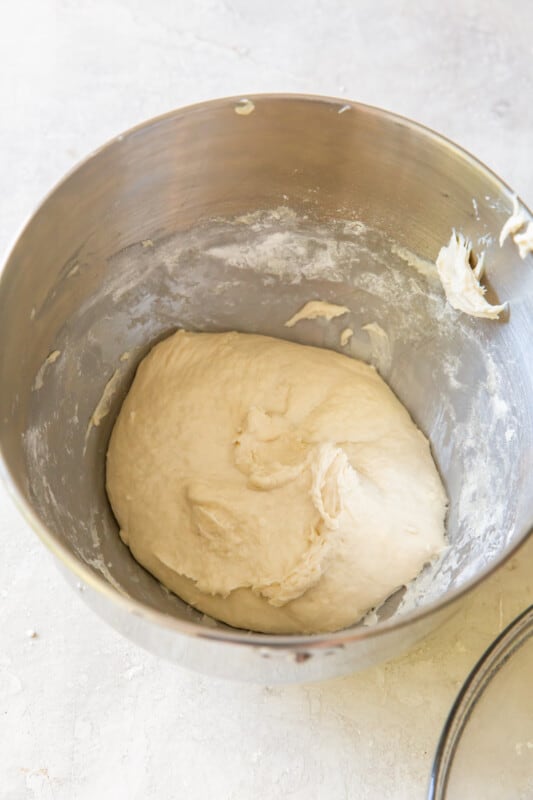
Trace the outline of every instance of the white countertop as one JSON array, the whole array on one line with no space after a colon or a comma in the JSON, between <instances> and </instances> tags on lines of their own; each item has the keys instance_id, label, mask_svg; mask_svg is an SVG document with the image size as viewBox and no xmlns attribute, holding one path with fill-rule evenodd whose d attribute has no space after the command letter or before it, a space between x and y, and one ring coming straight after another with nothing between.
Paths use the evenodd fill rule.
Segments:
<instances>
[{"instance_id":1,"label":"white countertop","mask_svg":"<svg viewBox=\"0 0 533 800\"><path fill-rule=\"evenodd\" d=\"M435 745L449 708L468 671L492 639L533 597L533 541L467 601L454 619L416 650L383 666L347 678L314 685L272 688L226 683L193 674L159 660L126 641L92 614L62 580L51 558L0 489L0 796L6 800L205 800L279 800L352 800L423 800ZM533 205L533 9L528 0L475 0L460 14L461 2L408 0L304 0L264 3L257 0L149 0L17 0L3 6L0 33L0 152L1 156L0 247L5 247L40 197L83 155L123 129L168 109L215 96L282 91L338 95L392 109L436 128L479 156Z\"/></svg>"}]
</instances>

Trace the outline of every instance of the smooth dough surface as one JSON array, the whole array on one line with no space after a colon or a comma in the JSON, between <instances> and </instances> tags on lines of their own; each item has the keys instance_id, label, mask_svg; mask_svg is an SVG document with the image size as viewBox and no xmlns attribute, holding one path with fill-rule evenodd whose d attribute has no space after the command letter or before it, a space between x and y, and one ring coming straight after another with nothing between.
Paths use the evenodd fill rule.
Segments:
<instances>
[{"instance_id":1,"label":"smooth dough surface","mask_svg":"<svg viewBox=\"0 0 533 800\"><path fill-rule=\"evenodd\" d=\"M170 589L203 612L237 627L275 633L332 631L352 624L415 576L443 547L446 497L427 442L402 405L372 367L335 352L262 336L237 333L209 334L180 331L155 346L140 365L112 432L107 459L107 490L123 538L137 560Z\"/></svg>"}]
</instances>

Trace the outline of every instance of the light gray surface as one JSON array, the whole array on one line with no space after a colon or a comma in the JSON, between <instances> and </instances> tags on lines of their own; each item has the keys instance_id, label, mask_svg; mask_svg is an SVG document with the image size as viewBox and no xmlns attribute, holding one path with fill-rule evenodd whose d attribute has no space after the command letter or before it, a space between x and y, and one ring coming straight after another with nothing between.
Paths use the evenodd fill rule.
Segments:
<instances>
[{"instance_id":1,"label":"light gray surface","mask_svg":"<svg viewBox=\"0 0 533 800\"><path fill-rule=\"evenodd\" d=\"M454 621L418 650L382 668L324 685L271 690L220 683L180 671L132 647L92 616L63 583L43 548L0 494L0 645L0 779L7 800L22 798L172 798L181 794L193 798L349 798L423 798L435 743L448 708L467 671L492 637L531 598L532 544L467 604ZM393 109L439 129L486 161L528 201L533 202L531 30L533 14L527 3L470 3L470 13L459 12L459 3L278 3L268 10L255 3L197 3L193 11L181 2L116 2L109 3L20 2L8 8L0 34L2 58L0 73L2 180L0 247L5 245L41 195L78 158L123 128L169 108L217 95L272 91L298 91L341 95ZM25 634L32 628L39 633L34 640Z\"/></svg>"}]
</instances>

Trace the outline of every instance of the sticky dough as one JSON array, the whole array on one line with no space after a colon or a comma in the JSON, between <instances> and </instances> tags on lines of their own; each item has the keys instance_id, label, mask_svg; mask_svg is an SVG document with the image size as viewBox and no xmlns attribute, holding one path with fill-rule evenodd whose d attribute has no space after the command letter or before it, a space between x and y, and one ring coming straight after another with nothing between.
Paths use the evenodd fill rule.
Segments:
<instances>
[{"instance_id":1,"label":"sticky dough","mask_svg":"<svg viewBox=\"0 0 533 800\"><path fill-rule=\"evenodd\" d=\"M107 457L107 491L124 540L137 560L174 592L205 613L237 627L277 633L332 631L354 623L411 579L443 548L446 497L426 440L397 399L372 367L335 352L261 336L235 333L214 334L179 332L156 346L141 363L113 430Z\"/></svg>"},{"instance_id":2,"label":"sticky dough","mask_svg":"<svg viewBox=\"0 0 533 800\"><path fill-rule=\"evenodd\" d=\"M485 297L486 288L479 283L484 271L484 263L483 254L479 257L475 267L471 267L472 243L462 235L453 231L448 245L440 249L436 262L437 270L448 301L452 307L471 316L490 319L498 319L499 315L506 309L506 304L496 305L489 304Z\"/></svg>"}]
</instances>

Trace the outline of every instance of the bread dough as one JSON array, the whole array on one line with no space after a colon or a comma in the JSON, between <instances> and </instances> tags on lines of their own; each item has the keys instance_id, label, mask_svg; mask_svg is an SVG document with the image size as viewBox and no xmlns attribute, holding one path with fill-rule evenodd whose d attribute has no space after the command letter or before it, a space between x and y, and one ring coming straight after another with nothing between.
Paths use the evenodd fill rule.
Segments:
<instances>
[{"instance_id":1,"label":"bread dough","mask_svg":"<svg viewBox=\"0 0 533 800\"><path fill-rule=\"evenodd\" d=\"M174 592L205 613L237 627L275 633L299 633L337 630L353 623L411 579L443 548L446 497L426 440L401 404L372 367L335 352L262 336L236 333L212 334L180 331L157 345L141 363L113 430L107 457L107 491L124 540L137 560Z\"/></svg>"},{"instance_id":2,"label":"bread dough","mask_svg":"<svg viewBox=\"0 0 533 800\"><path fill-rule=\"evenodd\" d=\"M527 255L533 252L533 222L528 220L524 212L520 207L516 194L513 198L513 210L511 215L505 223L500 233L499 243L501 247L509 235L512 235L513 241L518 247L520 258L525 259ZM526 225L526 229L522 233L518 232Z\"/></svg>"},{"instance_id":3,"label":"bread dough","mask_svg":"<svg viewBox=\"0 0 533 800\"><path fill-rule=\"evenodd\" d=\"M342 316L350 312L349 308L319 300L308 302L285 323L285 327L292 327L302 320L310 320L323 318L329 321L337 317Z\"/></svg>"},{"instance_id":4,"label":"bread dough","mask_svg":"<svg viewBox=\"0 0 533 800\"><path fill-rule=\"evenodd\" d=\"M354 332L352 328L348 327L343 330L340 335L340 345L343 347L347 345L353 336Z\"/></svg>"},{"instance_id":5,"label":"bread dough","mask_svg":"<svg viewBox=\"0 0 533 800\"><path fill-rule=\"evenodd\" d=\"M255 104L251 101L243 97L234 108L236 114L241 115L247 116L253 112L255 108Z\"/></svg>"},{"instance_id":6,"label":"bread dough","mask_svg":"<svg viewBox=\"0 0 533 800\"><path fill-rule=\"evenodd\" d=\"M533 222L529 222L524 233L517 233L512 237L519 250L519 254L522 259L525 259L527 255L533 251Z\"/></svg>"},{"instance_id":7,"label":"bread dough","mask_svg":"<svg viewBox=\"0 0 533 800\"><path fill-rule=\"evenodd\" d=\"M437 270L448 301L452 307L469 315L482 318L497 319L507 305L492 305L483 297L487 289L479 283L484 271L483 254L479 257L476 266L472 267L470 263L472 248L471 242L462 235L453 231L448 245L441 248L436 261Z\"/></svg>"},{"instance_id":8,"label":"bread dough","mask_svg":"<svg viewBox=\"0 0 533 800\"><path fill-rule=\"evenodd\" d=\"M517 196L515 195L512 200L513 206L512 213L503 226L500 233L499 240L500 247L502 247L509 235L514 235L526 224L527 220L524 212L520 208Z\"/></svg>"}]
</instances>

